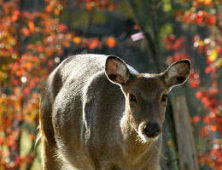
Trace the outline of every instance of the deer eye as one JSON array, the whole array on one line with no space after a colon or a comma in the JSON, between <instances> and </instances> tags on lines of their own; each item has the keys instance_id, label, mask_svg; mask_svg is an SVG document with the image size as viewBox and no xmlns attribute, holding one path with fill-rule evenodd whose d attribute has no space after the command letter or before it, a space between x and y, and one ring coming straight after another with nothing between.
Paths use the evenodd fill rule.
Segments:
<instances>
[{"instance_id":1,"label":"deer eye","mask_svg":"<svg viewBox=\"0 0 222 170\"><path fill-rule=\"evenodd\" d=\"M165 94L163 96L162 94L161 101L162 102L167 102L168 96L169 95Z\"/></svg>"},{"instance_id":2,"label":"deer eye","mask_svg":"<svg viewBox=\"0 0 222 170\"><path fill-rule=\"evenodd\" d=\"M131 94L129 94L129 100L132 102L137 102L135 95Z\"/></svg>"}]
</instances>

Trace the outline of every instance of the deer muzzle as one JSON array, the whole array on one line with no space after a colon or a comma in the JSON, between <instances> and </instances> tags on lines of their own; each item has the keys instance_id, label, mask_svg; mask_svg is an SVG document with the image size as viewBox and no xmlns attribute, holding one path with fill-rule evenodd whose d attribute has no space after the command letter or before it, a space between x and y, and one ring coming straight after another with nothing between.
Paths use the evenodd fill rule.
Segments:
<instances>
[{"instance_id":1,"label":"deer muzzle","mask_svg":"<svg viewBox=\"0 0 222 170\"><path fill-rule=\"evenodd\" d=\"M154 122L144 122L140 124L138 129L138 133L144 143L145 143L157 140L158 139L160 134L161 134L161 128L159 124Z\"/></svg>"},{"instance_id":2,"label":"deer muzzle","mask_svg":"<svg viewBox=\"0 0 222 170\"><path fill-rule=\"evenodd\" d=\"M149 138L154 138L158 136L160 134L161 130L160 125L159 127L158 123L155 122L151 123L147 122L149 123L144 124L142 131L143 129L143 134L144 134Z\"/></svg>"}]
</instances>

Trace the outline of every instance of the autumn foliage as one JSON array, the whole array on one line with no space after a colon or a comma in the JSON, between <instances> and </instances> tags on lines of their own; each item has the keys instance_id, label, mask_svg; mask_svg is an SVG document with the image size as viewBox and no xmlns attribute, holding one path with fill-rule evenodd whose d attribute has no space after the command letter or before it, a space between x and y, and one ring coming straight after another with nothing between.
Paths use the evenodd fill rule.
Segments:
<instances>
[{"instance_id":1,"label":"autumn foliage","mask_svg":"<svg viewBox=\"0 0 222 170\"><path fill-rule=\"evenodd\" d=\"M201 102L206 110L203 112L191 117L191 122L195 123L194 127L203 122L204 124L199 133L201 138L207 138L211 141L209 150L201 151L199 154L199 160L200 164L209 166L209 168L218 170L222 169L222 143L221 139L222 125L222 101L220 97L222 90L219 81L221 77L220 73L222 64L222 28L221 7L214 8L221 3L219 1L203 0L197 0L193 1L187 1L189 5L188 9L184 11L175 11L174 18L178 21L194 29L207 29L205 34L197 32L193 37L192 45L194 50L198 53L199 57L203 58L205 62L205 66L204 73L194 67L191 73L189 81L190 87L196 89L196 93L195 97ZM184 37L177 37L174 35L170 35L165 39L166 47L167 49L172 52L172 56L168 58L168 64L178 60L189 58L195 65L198 60L189 55L188 50L189 47L187 43L191 43ZM202 75L208 76L205 80Z\"/></svg>"},{"instance_id":2,"label":"autumn foliage","mask_svg":"<svg viewBox=\"0 0 222 170\"><path fill-rule=\"evenodd\" d=\"M0 93L0 125L0 169L21 169L28 168L33 162L35 154L34 147L38 121L38 116L39 94L42 83L58 61L58 59L54 56L60 56L64 54L63 48L69 46L74 34L68 31L67 26L61 23L57 17L60 13L64 5L62 2L56 1L46 1L46 6L44 11L38 12L21 11L22 1L18 0L12 1L8 1L0 0L0 45L1 43L0 54L1 59L0 68L0 82L1 86ZM28 154L24 155L21 155L20 146L22 131L22 127L28 124L30 124L32 131L30 131L28 140L32 141L32 145L33 145Z\"/></svg>"}]
</instances>

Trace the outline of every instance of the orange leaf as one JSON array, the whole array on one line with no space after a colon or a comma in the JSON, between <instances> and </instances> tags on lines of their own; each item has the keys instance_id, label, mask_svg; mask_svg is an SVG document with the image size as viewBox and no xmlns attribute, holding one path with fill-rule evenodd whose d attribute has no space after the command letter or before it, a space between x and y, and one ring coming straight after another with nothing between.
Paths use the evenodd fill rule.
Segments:
<instances>
[{"instance_id":1,"label":"orange leaf","mask_svg":"<svg viewBox=\"0 0 222 170\"><path fill-rule=\"evenodd\" d=\"M205 0L204 3L206 5L211 5L212 4L212 0Z\"/></svg>"},{"instance_id":2,"label":"orange leaf","mask_svg":"<svg viewBox=\"0 0 222 170\"><path fill-rule=\"evenodd\" d=\"M139 29L139 25L137 24L135 24L134 27L135 30L138 30Z\"/></svg>"},{"instance_id":3,"label":"orange leaf","mask_svg":"<svg viewBox=\"0 0 222 170\"><path fill-rule=\"evenodd\" d=\"M86 5L86 7L90 12L93 8L93 6L91 2L87 2Z\"/></svg>"},{"instance_id":4,"label":"orange leaf","mask_svg":"<svg viewBox=\"0 0 222 170\"><path fill-rule=\"evenodd\" d=\"M22 27L22 32L25 36L29 36L30 34L30 30L24 27L23 29Z\"/></svg>"},{"instance_id":5,"label":"orange leaf","mask_svg":"<svg viewBox=\"0 0 222 170\"><path fill-rule=\"evenodd\" d=\"M95 49L98 45L99 44L99 40L96 38L95 38L90 41L88 46L90 50L91 50Z\"/></svg>"},{"instance_id":6,"label":"orange leaf","mask_svg":"<svg viewBox=\"0 0 222 170\"><path fill-rule=\"evenodd\" d=\"M75 37L74 36L73 41L75 44L80 44L82 39L80 38L82 37Z\"/></svg>"},{"instance_id":7,"label":"orange leaf","mask_svg":"<svg viewBox=\"0 0 222 170\"><path fill-rule=\"evenodd\" d=\"M34 134L30 134L29 137L30 140L34 140L35 139L35 135Z\"/></svg>"},{"instance_id":8,"label":"orange leaf","mask_svg":"<svg viewBox=\"0 0 222 170\"><path fill-rule=\"evenodd\" d=\"M15 10L14 12L13 10L12 17L12 21L17 21L19 17L20 13L20 11L19 10Z\"/></svg>"},{"instance_id":9,"label":"orange leaf","mask_svg":"<svg viewBox=\"0 0 222 170\"><path fill-rule=\"evenodd\" d=\"M39 45L36 47L38 52L42 52L43 50L43 46Z\"/></svg>"},{"instance_id":10,"label":"orange leaf","mask_svg":"<svg viewBox=\"0 0 222 170\"><path fill-rule=\"evenodd\" d=\"M33 21L28 21L28 25L31 32L34 32L35 30L35 25Z\"/></svg>"},{"instance_id":11,"label":"orange leaf","mask_svg":"<svg viewBox=\"0 0 222 170\"><path fill-rule=\"evenodd\" d=\"M61 12L60 10L56 8L55 10L54 8L54 14L57 16L59 16Z\"/></svg>"},{"instance_id":12,"label":"orange leaf","mask_svg":"<svg viewBox=\"0 0 222 170\"><path fill-rule=\"evenodd\" d=\"M50 5L48 5L45 9L47 13L53 12L52 11L52 6Z\"/></svg>"},{"instance_id":13,"label":"orange leaf","mask_svg":"<svg viewBox=\"0 0 222 170\"><path fill-rule=\"evenodd\" d=\"M217 130L217 126L213 125L211 127L211 131L214 132L218 131Z\"/></svg>"},{"instance_id":14,"label":"orange leaf","mask_svg":"<svg viewBox=\"0 0 222 170\"><path fill-rule=\"evenodd\" d=\"M116 43L116 40L112 37L110 37L106 39L106 43L109 48L111 48L115 47Z\"/></svg>"},{"instance_id":15,"label":"orange leaf","mask_svg":"<svg viewBox=\"0 0 222 170\"><path fill-rule=\"evenodd\" d=\"M33 64L29 62L25 63L25 65L26 69L30 71L33 67Z\"/></svg>"}]
</instances>

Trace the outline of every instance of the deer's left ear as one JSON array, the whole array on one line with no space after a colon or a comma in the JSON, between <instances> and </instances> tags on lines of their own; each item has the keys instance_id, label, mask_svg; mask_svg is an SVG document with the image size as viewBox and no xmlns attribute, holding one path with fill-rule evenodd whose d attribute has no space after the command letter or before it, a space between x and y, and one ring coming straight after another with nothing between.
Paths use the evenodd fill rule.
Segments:
<instances>
[{"instance_id":1,"label":"deer's left ear","mask_svg":"<svg viewBox=\"0 0 222 170\"><path fill-rule=\"evenodd\" d=\"M189 60L182 60L177 62L176 62L172 64L162 73L162 77L164 81L168 86L171 90L174 86L176 86L182 85L186 81L189 76L190 72L190 65L191 65Z\"/></svg>"},{"instance_id":2,"label":"deer's left ear","mask_svg":"<svg viewBox=\"0 0 222 170\"><path fill-rule=\"evenodd\" d=\"M126 63L123 60L116 56L112 55L109 55L106 61L105 68L105 72L109 81L110 81L115 84L122 86L126 84L129 80L131 75Z\"/></svg>"}]
</instances>

